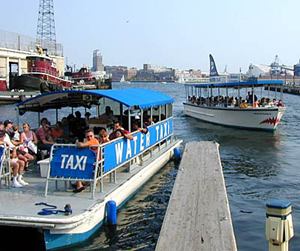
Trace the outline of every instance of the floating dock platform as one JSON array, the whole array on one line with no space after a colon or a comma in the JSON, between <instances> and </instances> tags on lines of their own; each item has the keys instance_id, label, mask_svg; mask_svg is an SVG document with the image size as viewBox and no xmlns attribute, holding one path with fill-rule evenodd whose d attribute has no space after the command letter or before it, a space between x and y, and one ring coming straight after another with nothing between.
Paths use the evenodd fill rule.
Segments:
<instances>
[{"instance_id":1,"label":"floating dock platform","mask_svg":"<svg viewBox=\"0 0 300 251\"><path fill-rule=\"evenodd\" d=\"M156 247L156 251L176 250L185 250L192 251L194 250L233 251L237 250L229 206L219 153L219 144L212 142L191 142L186 145L169 203Z\"/></svg>"},{"instance_id":2,"label":"floating dock platform","mask_svg":"<svg viewBox=\"0 0 300 251\"><path fill-rule=\"evenodd\" d=\"M23 101L24 101L29 98L31 98L41 93L36 91L28 92L23 92L5 91L0 91L0 104L10 104L17 103Z\"/></svg>"},{"instance_id":3,"label":"floating dock platform","mask_svg":"<svg viewBox=\"0 0 300 251\"><path fill-rule=\"evenodd\" d=\"M285 93L295 95L300 95L300 85L298 84L284 84L283 87L283 93ZM280 92L280 88L270 87L270 91L275 91Z\"/></svg>"}]
</instances>

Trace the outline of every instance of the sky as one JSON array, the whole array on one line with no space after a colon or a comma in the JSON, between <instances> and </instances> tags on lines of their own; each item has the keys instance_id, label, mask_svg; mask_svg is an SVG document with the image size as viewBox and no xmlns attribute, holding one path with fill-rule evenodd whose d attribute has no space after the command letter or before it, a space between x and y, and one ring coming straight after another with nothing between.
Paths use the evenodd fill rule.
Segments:
<instances>
[{"instance_id":1,"label":"sky","mask_svg":"<svg viewBox=\"0 0 300 251\"><path fill-rule=\"evenodd\" d=\"M197 0L102 0L54 0L54 5L56 33L56 41L64 45L64 54L67 63L79 67L85 65L92 66L92 53L94 49L99 49L103 57L103 64L108 65L124 65L130 67L142 68L144 63L181 69L200 69L207 72L209 68L209 53L213 55L220 73L227 66L227 72L238 72L240 67L244 73L248 68L250 63L257 64L270 64L278 54L280 62L286 65L292 65L299 62L300 54L299 46L300 36L299 14L300 0L211 0L207 1ZM8 1L2 0L1 6L0 29L36 37L38 14L39 0L12 0Z\"/></svg>"}]
</instances>

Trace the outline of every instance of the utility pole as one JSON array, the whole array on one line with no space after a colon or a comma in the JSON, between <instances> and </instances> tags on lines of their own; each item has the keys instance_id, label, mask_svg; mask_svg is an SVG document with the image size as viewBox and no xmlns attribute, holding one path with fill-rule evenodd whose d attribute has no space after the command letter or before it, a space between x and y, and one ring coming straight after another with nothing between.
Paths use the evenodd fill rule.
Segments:
<instances>
[{"instance_id":1,"label":"utility pole","mask_svg":"<svg viewBox=\"0 0 300 251\"><path fill-rule=\"evenodd\" d=\"M56 54L56 35L55 30L54 9L54 5L53 0L40 0L39 5L38 19L37 32L36 43L44 49L47 49L49 54Z\"/></svg>"}]
</instances>

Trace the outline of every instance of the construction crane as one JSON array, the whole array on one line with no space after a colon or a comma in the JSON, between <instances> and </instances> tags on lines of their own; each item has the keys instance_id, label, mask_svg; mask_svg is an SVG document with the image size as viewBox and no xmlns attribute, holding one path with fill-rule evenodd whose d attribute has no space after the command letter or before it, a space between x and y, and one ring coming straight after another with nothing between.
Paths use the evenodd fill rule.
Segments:
<instances>
[{"instance_id":1,"label":"construction crane","mask_svg":"<svg viewBox=\"0 0 300 251\"><path fill-rule=\"evenodd\" d=\"M277 54L275 57L274 63L273 61L269 66L270 68L271 66L270 74L273 75L277 75L286 74L287 69L289 71L294 71L294 68L290 66L287 66L283 64L279 64L279 58Z\"/></svg>"},{"instance_id":2,"label":"construction crane","mask_svg":"<svg viewBox=\"0 0 300 251\"><path fill-rule=\"evenodd\" d=\"M56 54L56 35L55 30L54 9L54 4L53 0L40 0L39 5L38 19L37 30L37 35L36 39L37 45L47 50L49 54Z\"/></svg>"}]
</instances>

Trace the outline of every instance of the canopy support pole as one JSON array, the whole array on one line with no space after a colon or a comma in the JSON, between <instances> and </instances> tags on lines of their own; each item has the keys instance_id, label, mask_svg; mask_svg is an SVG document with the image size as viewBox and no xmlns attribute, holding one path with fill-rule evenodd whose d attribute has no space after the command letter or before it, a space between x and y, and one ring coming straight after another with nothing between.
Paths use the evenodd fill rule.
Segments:
<instances>
[{"instance_id":1,"label":"canopy support pole","mask_svg":"<svg viewBox=\"0 0 300 251\"><path fill-rule=\"evenodd\" d=\"M161 121L161 104L159 107L159 121Z\"/></svg>"},{"instance_id":2,"label":"canopy support pole","mask_svg":"<svg viewBox=\"0 0 300 251\"><path fill-rule=\"evenodd\" d=\"M56 124L58 121L58 109L56 109Z\"/></svg>"},{"instance_id":3,"label":"canopy support pole","mask_svg":"<svg viewBox=\"0 0 300 251\"><path fill-rule=\"evenodd\" d=\"M252 86L252 107L254 107L255 98L254 97L255 93L254 95L254 86Z\"/></svg>"},{"instance_id":4,"label":"canopy support pole","mask_svg":"<svg viewBox=\"0 0 300 251\"><path fill-rule=\"evenodd\" d=\"M120 120L123 125L123 104L120 103Z\"/></svg>"},{"instance_id":5,"label":"canopy support pole","mask_svg":"<svg viewBox=\"0 0 300 251\"><path fill-rule=\"evenodd\" d=\"M129 107L128 108L128 131L131 132L131 111Z\"/></svg>"},{"instance_id":6,"label":"canopy support pole","mask_svg":"<svg viewBox=\"0 0 300 251\"><path fill-rule=\"evenodd\" d=\"M141 121L140 120L141 123L141 128L143 128L143 109L139 109L141 110L141 117L140 115Z\"/></svg>"},{"instance_id":7,"label":"canopy support pole","mask_svg":"<svg viewBox=\"0 0 300 251\"><path fill-rule=\"evenodd\" d=\"M16 112L17 124L20 129L20 121L19 114L19 110L20 109L16 108Z\"/></svg>"},{"instance_id":8,"label":"canopy support pole","mask_svg":"<svg viewBox=\"0 0 300 251\"><path fill-rule=\"evenodd\" d=\"M40 116L40 112L38 112L38 128L40 125L40 120L41 122Z\"/></svg>"},{"instance_id":9,"label":"canopy support pole","mask_svg":"<svg viewBox=\"0 0 300 251\"><path fill-rule=\"evenodd\" d=\"M226 87L226 107L228 107L228 98L229 100L228 91L228 87ZM234 97L233 96L233 98L234 98Z\"/></svg>"}]
</instances>

